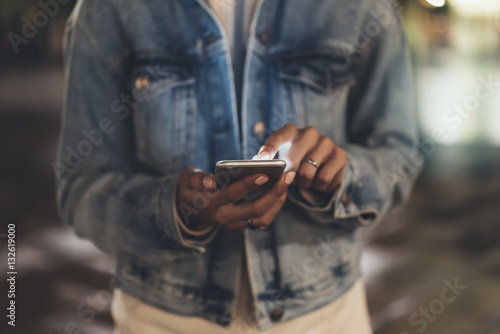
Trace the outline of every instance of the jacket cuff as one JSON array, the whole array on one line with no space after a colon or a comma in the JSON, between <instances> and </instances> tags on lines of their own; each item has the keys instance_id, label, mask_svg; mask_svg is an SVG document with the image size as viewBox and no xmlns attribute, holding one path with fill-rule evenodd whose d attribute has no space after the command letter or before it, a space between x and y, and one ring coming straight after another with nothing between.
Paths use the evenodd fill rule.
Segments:
<instances>
[{"instance_id":1,"label":"jacket cuff","mask_svg":"<svg viewBox=\"0 0 500 334\"><path fill-rule=\"evenodd\" d=\"M348 160L346 170L343 181L338 194L334 201L334 219L345 220L355 220L359 226L368 226L375 222L379 215L380 211L379 203L370 201L373 194L366 194L367 191L370 192L369 188L365 188L362 182L361 171L356 159L348 153Z\"/></svg>"},{"instance_id":2,"label":"jacket cuff","mask_svg":"<svg viewBox=\"0 0 500 334\"><path fill-rule=\"evenodd\" d=\"M156 206L156 221L161 230L168 238L173 239L176 243L203 253L207 251L205 247L214 238L218 231L217 227L213 226L204 231L193 231L188 229L182 221L177 212L176 204L177 184L180 173L178 173L166 179L160 188L158 199Z\"/></svg>"},{"instance_id":3,"label":"jacket cuff","mask_svg":"<svg viewBox=\"0 0 500 334\"><path fill-rule=\"evenodd\" d=\"M314 222L322 224L348 223L352 227L370 225L376 220L379 215L378 205L362 203L363 193L363 185L359 182L360 176L360 172L357 163L354 158L348 154L347 162L342 181L339 187L331 196L326 203L322 205L318 205L305 198L301 192L295 187L290 189L288 198L295 204L302 208L306 213Z\"/></svg>"},{"instance_id":4,"label":"jacket cuff","mask_svg":"<svg viewBox=\"0 0 500 334\"><path fill-rule=\"evenodd\" d=\"M211 242L217 233L219 229L215 224L201 230L196 231L188 228L184 223L178 213L175 203L176 203L176 199L174 199L173 206L174 217L176 229L180 235L180 240L183 245L190 248L194 248L204 253L205 249L201 246L204 246Z\"/></svg>"}]
</instances>

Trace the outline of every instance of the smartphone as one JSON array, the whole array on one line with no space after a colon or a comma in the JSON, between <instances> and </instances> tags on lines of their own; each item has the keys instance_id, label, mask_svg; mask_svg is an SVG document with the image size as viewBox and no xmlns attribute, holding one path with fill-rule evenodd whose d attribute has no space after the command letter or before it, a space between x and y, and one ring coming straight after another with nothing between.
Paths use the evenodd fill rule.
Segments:
<instances>
[{"instance_id":1,"label":"smartphone","mask_svg":"<svg viewBox=\"0 0 500 334\"><path fill-rule=\"evenodd\" d=\"M264 174L268 176L269 180L266 184L272 184L280 179L286 167L286 162L283 160L225 160L217 163L215 169L215 176L216 182L219 187L223 187L245 178L245 177L257 174Z\"/></svg>"}]
</instances>

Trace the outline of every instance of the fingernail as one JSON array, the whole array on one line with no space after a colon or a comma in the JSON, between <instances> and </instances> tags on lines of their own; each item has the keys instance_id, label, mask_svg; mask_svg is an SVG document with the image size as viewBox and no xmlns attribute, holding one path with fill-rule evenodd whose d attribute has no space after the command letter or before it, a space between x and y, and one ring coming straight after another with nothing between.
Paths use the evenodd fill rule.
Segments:
<instances>
[{"instance_id":1,"label":"fingernail","mask_svg":"<svg viewBox=\"0 0 500 334\"><path fill-rule=\"evenodd\" d=\"M290 185L293 181L295 177L296 173L297 172L289 172L285 177L285 183L288 185Z\"/></svg>"},{"instance_id":2,"label":"fingernail","mask_svg":"<svg viewBox=\"0 0 500 334\"><path fill-rule=\"evenodd\" d=\"M265 151L262 152L258 154L258 158L262 160L270 160L272 158L270 153Z\"/></svg>"},{"instance_id":3,"label":"fingernail","mask_svg":"<svg viewBox=\"0 0 500 334\"><path fill-rule=\"evenodd\" d=\"M260 186L261 185L266 184L264 183L268 182L269 178L266 176L261 176L259 177L255 180L255 183Z\"/></svg>"},{"instance_id":4,"label":"fingernail","mask_svg":"<svg viewBox=\"0 0 500 334\"><path fill-rule=\"evenodd\" d=\"M205 188L210 189L213 187L213 181L211 177L207 176L203 178L203 184Z\"/></svg>"}]
</instances>

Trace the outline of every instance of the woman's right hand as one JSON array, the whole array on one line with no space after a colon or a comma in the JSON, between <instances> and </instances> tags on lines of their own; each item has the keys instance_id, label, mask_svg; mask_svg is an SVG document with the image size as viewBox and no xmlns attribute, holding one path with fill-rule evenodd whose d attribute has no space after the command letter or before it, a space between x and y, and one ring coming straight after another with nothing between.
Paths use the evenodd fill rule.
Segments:
<instances>
[{"instance_id":1,"label":"woman's right hand","mask_svg":"<svg viewBox=\"0 0 500 334\"><path fill-rule=\"evenodd\" d=\"M264 174L255 174L222 188L217 188L214 176L194 168L190 168L183 171L179 178L177 193L177 208L179 215L188 228L194 230L200 230L205 229L211 225L218 224L233 229L243 230L247 228L247 219L251 219L254 226L263 227L270 225L286 201L287 191L295 176L295 172L291 171L283 174L280 180L275 183L272 188L255 200L236 204L248 194L269 181L269 177Z\"/></svg>"}]
</instances>

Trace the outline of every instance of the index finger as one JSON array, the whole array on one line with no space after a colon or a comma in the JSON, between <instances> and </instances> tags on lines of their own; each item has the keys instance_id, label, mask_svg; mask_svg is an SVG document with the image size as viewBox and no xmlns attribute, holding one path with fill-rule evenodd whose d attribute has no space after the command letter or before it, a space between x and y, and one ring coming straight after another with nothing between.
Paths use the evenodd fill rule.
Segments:
<instances>
[{"instance_id":1,"label":"index finger","mask_svg":"<svg viewBox=\"0 0 500 334\"><path fill-rule=\"evenodd\" d=\"M267 139L259 151L257 155L257 159L268 160L272 160L282 145L292 140L296 136L299 131L299 129L296 125L292 124L288 124L272 133Z\"/></svg>"}]
</instances>

